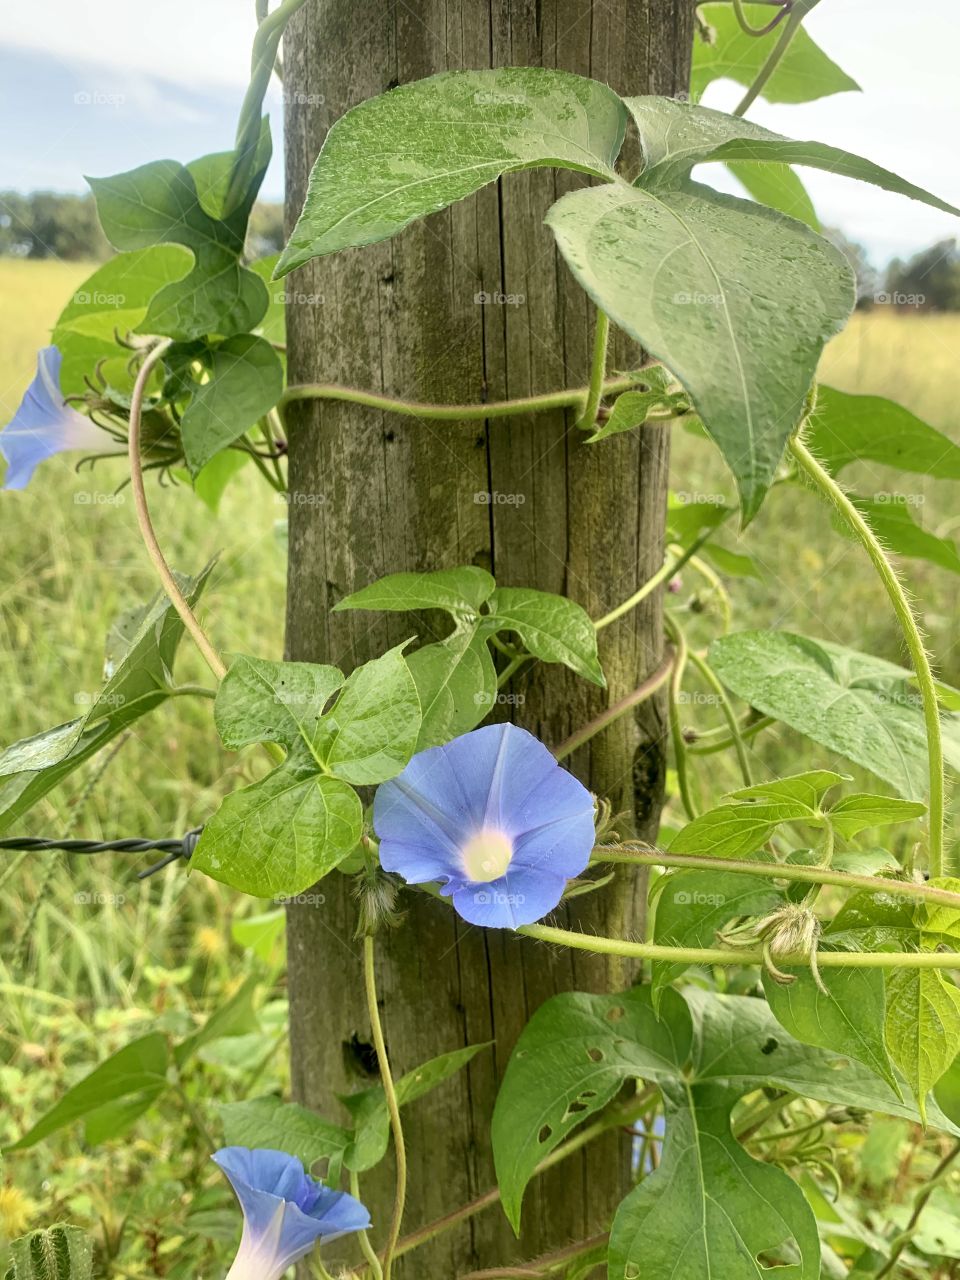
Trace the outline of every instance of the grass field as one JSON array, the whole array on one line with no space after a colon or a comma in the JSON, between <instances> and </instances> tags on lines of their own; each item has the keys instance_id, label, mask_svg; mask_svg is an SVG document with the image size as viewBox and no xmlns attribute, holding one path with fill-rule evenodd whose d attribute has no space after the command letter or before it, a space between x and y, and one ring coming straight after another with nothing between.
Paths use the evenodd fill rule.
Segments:
<instances>
[{"instance_id":1,"label":"grass field","mask_svg":"<svg viewBox=\"0 0 960 1280\"><path fill-rule=\"evenodd\" d=\"M234 917L260 909L199 877L189 880L177 869L133 889L121 862L98 858L68 872L61 857L33 858L16 865L0 862L0 937L10 941L0 965L0 995L11 1015L0 1031L0 1091L9 1090L16 1103L0 1121L0 1145L54 1097L61 1081L156 1017L213 1006L233 984L228 926ZM0 685L5 693L1 745L72 717L100 682L103 639L112 617L131 601L153 594L155 586L126 494L112 495L122 473L120 463L77 475L69 458L47 462L27 492L0 494L3 559L0 574ZM782 626L830 638L896 660L902 656L900 637L882 592L860 550L838 539L822 506L812 495L793 489L775 494L740 548L756 558L762 577L730 581L737 627ZM39 805L23 826L33 834L164 835L186 831L214 807L242 766L216 746L207 704L181 700L142 722L124 743L104 782L87 797L77 776ZM152 489L151 504L161 540L175 566L193 571L219 550L222 556L204 603L211 630L221 649L281 655L285 553L276 527L285 510L246 472L227 493L218 517L177 489ZM960 437L959 316L901 316L880 310L858 316L824 356L822 380L846 390L878 393L899 400L942 430ZM89 271L83 264L0 262L0 423L12 417L58 310ZM17 1165L17 1182L39 1222L66 1211L91 1222L106 1212L91 1189L100 1177L97 1153L65 1158L72 1200L45 1181L49 1157L42 1155ZM956 645L960 580L916 560L903 568L924 617L943 678L960 685L960 653ZM733 493L712 446L677 432L673 487L688 493ZM884 488L923 495L920 518L927 527L945 533L954 523L955 499L947 486L873 471L858 478L865 493ZM796 772L797 738L771 734L757 749L766 766ZM182 680L209 680L197 656L183 643L180 671ZM132 1148L114 1174L134 1181L143 1150ZM698 641L717 628L715 613L695 628ZM0 1238L4 1231L4 1173L0 1169ZM80 900L86 892L108 896L95 906ZM156 1136L147 1145L154 1158L166 1140ZM282 1054L271 1069L283 1074Z\"/></svg>"},{"instance_id":2,"label":"grass field","mask_svg":"<svg viewBox=\"0 0 960 1280\"><path fill-rule=\"evenodd\" d=\"M129 601L149 596L156 586L136 531L133 508L124 492L112 497L122 463L77 475L70 455L46 462L28 490L0 496L4 553L0 595L0 671L6 710L1 739L8 742L69 718L99 682L103 638L111 618ZM761 567L761 578L730 581L737 627L781 625L895 658L902 652L899 634L878 584L857 547L836 537L822 505L810 494L787 488L775 493L741 544ZM222 556L205 601L212 631L220 648L278 656L282 645L284 552L276 527L284 509L265 493L254 474L242 474L228 491L217 517L177 488L152 488L151 505L162 543L176 566L193 571L218 551ZM216 747L209 730L208 707L183 701L144 721L123 747L121 760L83 808L83 833L179 831L211 807L230 781L223 774L236 764ZM960 339L960 316L904 316L881 309L858 315L824 355L822 379L845 390L879 393L897 399L946 432L960 433L955 352ZM89 272L85 264L0 260L3 341L0 345L0 422L12 416L58 308ZM944 678L960 684L960 655L956 643L960 580L919 560L902 566L923 614ZM712 445L676 432L672 487L685 493L732 493L732 486ZM951 526L954 508L950 486L875 469L848 478L864 493L884 487L922 494L921 521L941 533ZM76 780L55 792L31 816L29 830L61 831L81 782ZM204 680L206 671L187 643L181 651L182 678ZM701 631L705 640L717 623L713 616Z\"/></svg>"}]
</instances>

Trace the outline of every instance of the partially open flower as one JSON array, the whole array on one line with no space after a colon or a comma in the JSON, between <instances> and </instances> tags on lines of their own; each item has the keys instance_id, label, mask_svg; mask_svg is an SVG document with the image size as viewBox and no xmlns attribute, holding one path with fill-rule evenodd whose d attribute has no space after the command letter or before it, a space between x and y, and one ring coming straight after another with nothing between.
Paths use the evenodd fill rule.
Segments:
<instances>
[{"instance_id":1,"label":"partially open flower","mask_svg":"<svg viewBox=\"0 0 960 1280\"><path fill-rule=\"evenodd\" d=\"M38 352L37 372L12 420L0 434L0 452L9 464L4 486L8 489L22 489L27 485L39 463L59 452L82 450L92 454L123 452L124 445L84 415L66 404L60 388L59 378L62 355L54 345Z\"/></svg>"},{"instance_id":2,"label":"partially open flower","mask_svg":"<svg viewBox=\"0 0 960 1280\"><path fill-rule=\"evenodd\" d=\"M300 1159L277 1150L230 1147L220 1150L212 1157L230 1181L242 1209L244 1221L240 1246L226 1280L278 1280L288 1268L309 1253L315 1244L327 1242L345 1234L366 1229L371 1224L367 1209L350 1195L327 1188L306 1173Z\"/></svg>"},{"instance_id":3,"label":"partially open flower","mask_svg":"<svg viewBox=\"0 0 960 1280\"><path fill-rule=\"evenodd\" d=\"M480 728L415 756L399 776L379 787L374 804L374 826L380 841L381 866L412 884L439 882L461 917L480 926L513 928L539 920L559 904L567 881L581 873L588 865L595 838L593 797L579 781L559 765L549 750L530 733L507 723Z\"/></svg>"}]
</instances>

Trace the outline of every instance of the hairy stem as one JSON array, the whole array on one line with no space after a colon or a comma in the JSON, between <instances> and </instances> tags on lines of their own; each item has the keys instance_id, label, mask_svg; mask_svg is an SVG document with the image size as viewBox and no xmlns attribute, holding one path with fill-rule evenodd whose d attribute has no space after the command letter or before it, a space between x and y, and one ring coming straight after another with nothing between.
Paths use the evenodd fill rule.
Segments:
<instances>
[{"instance_id":1,"label":"hairy stem","mask_svg":"<svg viewBox=\"0 0 960 1280\"><path fill-rule=\"evenodd\" d=\"M742 859L730 859L705 855L671 853L648 845L622 843L614 845L599 845L594 848L593 860L601 863L634 864L640 866L661 866L717 872L727 872L798 883L827 884L851 891L862 890L899 896L937 904L960 910L960 895L927 883L839 871L829 867Z\"/></svg>"},{"instance_id":2,"label":"hairy stem","mask_svg":"<svg viewBox=\"0 0 960 1280\"><path fill-rule=\"evenodd\" d=\"M929 870L933 878L944 874L944 818L945 796L944 763L940 716L935 682L919 625L902 584L877 536L843 489L807 448L797 435L789 441L790 451L804 473L831 503L865 548L887 592L901 627L921 693L928 744L929 774Z\"/></svg>"},{"instance_id":3,"label":"hairy stem","mask_svg":"<svg viewBox=\"0 0 960 1280\"><path fill-rule=\"evenodd\" d=\"M585 725L576 731L552 751L557 761L562 760L616 720L651 697L669 680L675 656L669 652L659 669L651 675L636 689L614 703Z\"/></svg>"},{"instance_id":4,"label":"hairy stem","mask_svg":"<svg viewBox=\"0 0 960 1280\"><path fill-rule=\"evenodd\" d=\"M383 1255L383 1280L390 1280L393 1262L397 1248L405 1205L407 1173L406 1152L398 1099L388 1058L379 1011L376 982L374 938L369 934L364 937L364 975L369 1017L394 1140L396 1164L396 1195L387 1243Z\"/></svg>"},{"instance_id":5,"label":"hairy stem","mask_svg":"<svg viewBox=\"0 0 960 1280\"><path fill-rule=\"evenodd\" d=\"M517 928L518 933L542 941L600 955L612 955L644 960L661 960L688 964L742 966L764 964L765 958L762 949L706 949L673 947L584 934L549 926L529 925ZM820 950L816 957L819 968L885 968L960 969L960 952L849 952ZM810 967L811 955L798 953L787 957L777 957L778 967Z\"/></svg>"}]
</instances>

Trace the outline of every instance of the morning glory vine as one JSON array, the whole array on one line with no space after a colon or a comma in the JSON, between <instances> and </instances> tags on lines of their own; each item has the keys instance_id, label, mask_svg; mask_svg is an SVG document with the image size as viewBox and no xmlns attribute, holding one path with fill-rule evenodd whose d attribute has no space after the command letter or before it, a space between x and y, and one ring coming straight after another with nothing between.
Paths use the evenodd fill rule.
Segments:
<instances>
[{"instance_id":1,"label":"morning glory vine","mask_svg":"<svg viewBox=\"0 0 960 1280\"><path fill-rule=\"evenodd\" d=\"M763 1150L788 1134L806 1156L797 1166L834 1177L819 1142L822 1115L768 1131L797 1102L903 1117L957 1136L960 1120L945 1089L960 1050L960 996L948 973L960 968L960 883L947 832L947 770L960 760L960 692L938 682L894 555L837 472L857 457L890 462L837 392L815 382L824 343L846 323L855 299L850 265L816 230L768 201L730 198L692 180L699 163L821 167L957 214L946 202L859 156L772 133L742 118L782 66L817 0L776 0L761 17L735 0L736 36L769 43L759 71L734 114L657 96L623 98L601 82L542 67L450 72L398 88L351 109L328 132L299 221L278 261L245 262L246 226L272 146L262 107L288 21L308 0L285 0L272 12L258 0L259 26L233 151L182 166L163 161L93 183L102 221L134 280L153 272L129 333L67 305L14 419L0 435L8 490L42 482L41 462L63 451L104 466L124 451L139 531L160 586L86 714L5 751L0 774L18 780L0 823L19 821L54 786L164 700L194 695L212 704L212 730L229 750L266 752L271 772L229 793L186 841L106 840L99 851L172 847L167 856L254 898L302 894L329 874L352 877L377 1085L344 1101L349 1125L268 1096L225 1107L221 1148L181 1075L199 1041L146 1036L99 1066L11 1149L33 1146L115 1088L115 1059L126 1053L177 1100L235 1191L243 1235L229 1278L275 1280L305 1258L326 1279L325 1245L355 1236L354 1280L391 1280L400 1258L498 1204L518 1231L527 1184L600 1137L653 1116L633 1184L604 1232L498 1274L549 1275L574 1264L607 1266L611 1280L669 1280L679 1248L698 1240L701 1273L751 1280L762 1255L811 1280L821 1273L817 1221L803 1186ZM249 461L272 493L287 493L287 414L295 403L331 400L416 421L479 422L567 410L571 447L605 450L612 435L689 427L722 455L739 499L672 504L663 563L643 584L594 618L576 601L466 565L385 576L339 600L336 609L447 615L443 639L402 644L354 669L222 654L198 615L207 569L188 579L173 571L151 521L148 480L155 475L201 491ZM547 165L592 177L543 211L561 257L596 309L588 385L502 401L438 405L329 382L287 384L277 281L311 259L375 243L517 171ZM491 1126L498 1185L403 1235L410 1169L402 1108L467 1066L486 1045L459 1047L402 1075L388 1053L378 986L378 943L416 893L475 928L505 930L540 944L639 961L641 981L624 993L562 993L536 1010L509 1057ZM812 485L866 551L896 616L912 668L788 632L736 632L727 568L737 554L721 542L738 511L743 531L788 484ZM535 663L560 664L605 691L597 637L665 590L664 659L560 743L544 742L516 723L484 722ZM652 845L629 838L631 823L567 767L577 751L652 698L666 698L679 825ZM603 894L611 875L651 872L651 925L643 937L602 936L558 925L554 913L582 894ZM781 721L807 738L811 768L758 783L748 743ZM691 572L721 620L720 635L701 651L671 594ZM884 407L931 475L952 442L896 405ZM389 1221L370 1222L363 1182L393 1142L397 1173ZM844 698L902 748L890 761L822 711ZM183 632L203 655L217 688L174 685L171 662ZM706 730L685 723L684 696L692 673L709 691L723 723ZM817 747L868 770L895 794L851 789L851 777L820 766ZM618 328L649 352L637 369L609 373L610 334ZM710 804L709 756L731 751L741 786ZM871 1271L889 1275L913 1237L926 1196ZM909 861L875 853L892 828L920 835ZM628 178L619 153L627 127L638 132L644 165ZM1 843L33 852L69 844L25 838ZM762 298L766 331L752 321Z\"/></svg>"}]
</instances>

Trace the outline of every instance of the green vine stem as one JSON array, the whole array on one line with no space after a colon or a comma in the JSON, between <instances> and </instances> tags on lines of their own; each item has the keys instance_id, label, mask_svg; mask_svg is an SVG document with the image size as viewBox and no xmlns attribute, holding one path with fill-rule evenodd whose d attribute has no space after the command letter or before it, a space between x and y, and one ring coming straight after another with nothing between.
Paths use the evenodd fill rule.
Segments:
<instances>
[{"instance_id":1,"label":"green vine stem","mask_svg":"<svg viewBox=\"0 0 960 1280\"><path fill-rule=\"evenodd\" d=\"M374 409L427 420L474 421L583 406L589 397L590 387L584 387L501 401L458 405L454 404L435 404L405 400L334 383L294 384L287 387L280 399L280 406L311 399L322 399L354 403ZM621 377L605 381L602 386L602 396L616 395L636 385L633 378ZM666 417L655 421L669 421Z\"/></svg>"},{"instance_id":2,"label":"green vine stem","mask_svg":"<svg viewBox=\"0 0 960 1280\"><path fill-rule=\"evenodd\" d=\"M687 550L675 558L668 557L662 567L633 594L612 610L593 623L598 632L618 620L640 604L660 585L671 578L685 566L716 530L707 530L696 539Z\"/></svg>"},{"instance_id":3,"label":"green vine stem","mask_svg":"<svg viewBox=\"0 0 960 1280\"><path fill-rule=\"evenodd\" d=\"M690 784L686 743L684 739L679 710L679 702L689 651L685 635L676 620L667 612L664 618L668 634L675 644L676 656L668 689L668 716L673 747L678 785L683 806L689 820L694 820L698 814Z\"/></svg>"},{"instance_id":4,"label":"green vine stem","mask_svg":"<svg viewBox=\"0 0 960 1280\"><path fill-rule=\"evenodd\" d=\"M377 1058L394 1140L396 1164L396 1195L387 1243L383 1255L382 1280L390 1280L393 1262L399 1240L406 1196L407 1168L406 1151L398 1100L386 1048L379 1008L376 982L374 938L368 934L364 937L364 976L368 1010Z\"/></svg>"},{"instance_id":5,"label":"green vine stem","mask_svg":"<svg viewBox=\"0 0 960 1280\"><path fill-rule=\"evenodd\" d=\"M605 312L598 310L596 321L590 383L583 412L576 425L580 430L593 431L596 425L597 416L604 390L607 354L609 337L609 320Z\"/></svg>"},{"instance_id":6,"label":"green vine stem","mask_svg":"<svg viewBox=\"0 0 960 1280\"><path fill-rule=\"evenodd\" d=\"M904 1250L912 1239L923 1211L935 1189L943 1182L951 1171L951 1167L960 1153L960 1142L957 1142L939 1162L931 1179L924 1184L917 1193L912 1213L905 1229L892 1241L890 1256L880 1270L876 1272L874 1280L882 1280L892 1272Z\"/></svg>"},{"instance_id":7,"label":"green vine stem","mask_svg":"<svg viewBox=\"0 0 960 1280\"><path fill-rule=\"evenodd\" d=\"M839 871L829 867L723 858L706 855L676 854L647 845L628 843L595 846L592 860L603 863L619 863L733 873L794 882L834 886L851 891L864 890L911 898L960 910L960 894L927 883Z\"/></svg>"},{"instance_id":8,"label":"green vine stem","mask_svg":"<svg viewBox=\"0 0 960 1280\"><path fill-rule=\"evenodd\" d=\"M919 625L904 588L880 541L844 490L807 448L800 437L795 434L789 442L790 451L803 472L832 504L842 519L852 530L867 552L887 592L901 627L921 693L928 744L929 770L929 870L932 877L953 873L957 869L944 867L944 819L945 797L944 763L940 716L935 682Z\"/></svg>"},{"instance_id":9,"label":"green vine stem","mask_svg":"<svg viewBox=\"0 0 960 1280\"><path fill-rule=\"evenodd\" d=\"M715 741L711 736L726 730L720 730L710 730L699 733L692 744L687 744L688 753L708 755L727 750L735 744L732 738L729 734ZM743 723L738 721L738 732L744 741L749 740L765 729L770 727L776 722L774 717L761 716Z\"/></svg>"},{"instance_id":10,"label":"green vine stem","mask_svg":"<svg viewBox=\"0 0 960 1280\"><path fill-rule=\"evenodd\" d=\"M163 554L152 523L146 496L140 448L142 408L147 386L154 369L171 344L171 340L163 340L153 347L144 358L134 384L131 400L129 422L128 450L131 484L137 520L143 542L166 593L211 671L219 682L226 673L226 667L217 651L209 640L175 578Z\"/></svg>"},{"instance_id":11,"label":"green vine stem","mask_svg":"<svg viewBox=\"0 0 960 1280\"><path fill-rule=\"evenodd\" d=\"M669 653L659 668L634 690L614 703L589 722L576 731L552 752L557 760L562 760L616 720L654 695L669 679L674 663L674 655Z\"/></svg>"},{"instance_id":12,"label":"green vine stem","mask_svg":"<svg viewBox=\"0 0 960 1280\"><path fill-rule=\"evenodd\" d=\"M765 964L763 949L707 949L674 947L587 934L543 925L525 925L516 929L519 934L542 941L599 955L609 955L644 960L659 960L698 965L720 965L740 967ZM815 956L820 969L850 967L877 968L960 969L960 952L852 952L819 950ZM777 958L778 967L811 967L811 954L798 954Z\"/></svg>"},{"instance_id":13,"label":"green vine stem","mask_svg":"<svg viewBox=\"0 0 960 1280\"><path fill-rule=\"evenodd\" d=\"M820 0L797 0L784 25L781 35L748 91L732 113L737 116L743 116L761 93L788 50L804 19Z\"/></svg>"},{"instance_id":14,"label":"green vine stem","mask_svg":"<svg viewBox=\"0 0 960 1280\"><path fill-rule=\"evenodd\" d=\"M691 648L688 655L690 660L707 683L717 698L730 732L730 739L735 748L743 781L746 786L751 786L753 781L747 750L737 717L725 689L708 662ZM688 744L684 743L685 750Z\"/></svg>"},{"instance_id":15,"label":"green vine stem","mask_svg":"<svg viewBox=\"0 0 960 1280\"><path fill-rule=\"evenodd\" d=\"M383 1280L383 1273L380 1260L371 1243L368 1231L364 1230L359 1232L359 1244L364 1257L369 1265L373 1280ZM351 1171L349 1181L351 1195L357 1200L361 1200L359 1178L355 1171Z\"/></svg>"}]
</instances>

